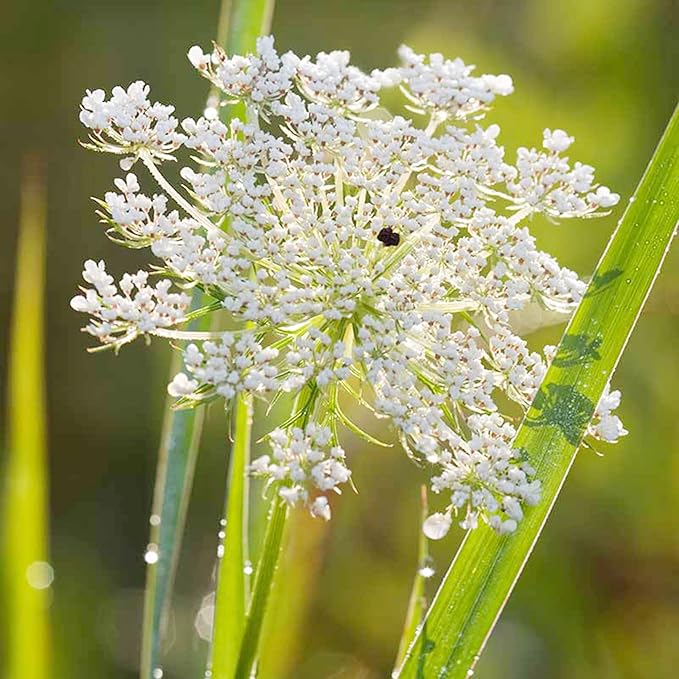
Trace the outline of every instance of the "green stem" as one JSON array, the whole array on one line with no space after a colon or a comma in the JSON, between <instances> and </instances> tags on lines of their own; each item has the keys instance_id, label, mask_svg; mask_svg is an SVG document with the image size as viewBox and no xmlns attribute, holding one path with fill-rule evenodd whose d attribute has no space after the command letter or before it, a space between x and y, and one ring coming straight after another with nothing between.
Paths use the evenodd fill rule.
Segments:
<instances>
[{"instance_id":1,"label":"green stem","mask_svg":"<svg viewBox=\"0 0 679 679\"><path fill-rule=\"evenodd\" d=\"M164 431L159 452L153 508L154 521L161 521L151 526L150 542L157 551L157 561L148 565L145 593L141 663L141 679L153 679L153 670L159 665L162 634L170 604L172 585L177 565L186 512L203 424L203 409L172 411L168 402L165 416ZM244 53L254 50L257 35L268 33L274 0L222 0L218 23L217 42L233 53ZM204 298L201 291L195 290L191 308L199 310ZM234 436L236 441L249 436L249 424L247 433L240 433L236 422ZM208 97L208 105L212 105L216 94L213 90ZM153 166L148 168L157 177L157 168ZM244 608L238 619L243 624ZM229 112L225 107L221 112L226 116Z\"/></svg>"},{"instance_id":2,"label":"green stem","mask_svg":"<svg viewBox=\"0 0 679 679\"><path fill-rule=\"evenodd\" d=\"M280 555L284 531L287 522L288 508L284 501L276 494L272 501L261 555L257 568L252 596L248 609L237 668L234 677L238 679L246 679L251 676L252 670L256 661L261 631L265 613Z\"/></svg>"},{"instance_id":3,"label":"green stem","mask_svg":"<svg viewBox=\"0 0 679 679\"><path fill-rule=\"evenodd\" d=\"M245 628L246 606L248 594L245 567L248 551L248 468L250 456L252 415L252 400L250 396L239 396L236 400L233 417L233 443L231 451L224 516L226 522L223 549L219 563L216 594L211 668L214 679L232 679L238 660L240 644Z\"/></svg>"},{"instance_id":4,"label":"green stem","mask_svg":"<svg viewBox=\"0 0 679 679\"><path fill-rule=\"evenodd\" d=\"M428 506L426 486L421 487L421 509L420 520L418 524L419 530L417 569L413 583L408 608L397 655L396 667L400 666L404 659L408 649L416 635L418 627L421 623L426 611L426 580L429 575L423 570L429 566L429 553L427 539L421 527L428 514Z\"/></svg>"}]
</instances>

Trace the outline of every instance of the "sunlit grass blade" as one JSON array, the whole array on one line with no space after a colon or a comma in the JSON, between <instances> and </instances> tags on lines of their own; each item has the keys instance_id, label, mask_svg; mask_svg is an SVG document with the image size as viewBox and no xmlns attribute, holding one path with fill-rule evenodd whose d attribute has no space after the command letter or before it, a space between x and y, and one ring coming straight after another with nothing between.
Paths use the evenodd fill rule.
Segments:
<instances>
[{"instance_id":1,"label":"sunlit grass blade","mask_svg":"<svg viewBox=\"0 0 679 679\"><path fill-rule=\"evenodd\" d=\"M3 656L4 676L8 679L47 679L52 676L49 648L50 629L48 611L52 571L48 561L48 481L44 363L44 311L46 215L46 194L42 163L36 158L28 157L24 163L8 370L8 433L6 465L4 469L3 534L3 615L7 637Z\"/></svg>"},{"instance_id":2,"label":"sunlit grass blade","mask_svg":"<svg viewBox=\"0 0 679 679\"><path fill-rule=\"evenodd\" d=\"M239 397L236 402L233 415L233 435L227 484L224 517L226 521L217 577L217 588L215 594L215 612L210 663L211 676L215 679L231 679L238 676L237 667L242 641L247 634L246 615L249 594L248 589L249 575L245 571L248 554L248 518L249 484L247 469L250 459L251 433L253 410L252 400L248 397ZM233 0L229 5L223 5L220 18L219 37L224 39L226 52L244 54L255 51L257 37L269 33L275 0ZM237 107L224 107L221 112L222 118L233 116L245 117L244 109ZM215 92L210 95L210 104Z\"/></svg>"},{"instance_id":3,"label":"sunlit grass blade","mask_svg":"<svg viewBox=\"0 0 679 679\"><path fill-rule=\"evenodd\" d=\"M412 587L407 611L397 656L396 667L400 666L404 659L407 651L414 638L426 612L426 580L432 574L427 571L430 567L428 563L429 559L428 541L421 527L428 514L428 507L426 487L424 485L421 490L421 504L422 508L419 527L420 527L418 544L417 567Z\"/></svg>"},{"instance_id":4,"label":"sunlit grass blade","mask_svg":"<svg viewBox=\"0 0 679 679\"><path fill-rule=\"evenodd\" d=\"M502 538L484 526L467 535L442 583L401 670L397 675L401 679L444 677L454 679L469 676L538 538L570 468L594 408L615 369L659 271L676 230L679 213L679 112L677 108L631 201L595 271L584 298L567 328L553 363L547 372L539 393L528 412L516 437L515 446L525 450L543 485L542 502L527 511L516 533ZM582 351L575 356L573 347L591 347L594 340L597 345L597 352Z\"/></svg>"},{"instance_id":5,"label":"sunlit grass blade","mask_svg":"<svg viewBox=\"0 0 679 679\"><path fill-rule=\"evenodd\" d=\"M212 675L215 679L229 679L234 676L245 625L249 575L245 571L248 554L248 486L247 469L251 444L252 400L250 396L242 396L237 399L233 415L233 427L234 435L231 450L224 515L225 519L224 531L225 537L221 550L215 599L215 610L211 665Z\"/></svg>"}]
</instances>

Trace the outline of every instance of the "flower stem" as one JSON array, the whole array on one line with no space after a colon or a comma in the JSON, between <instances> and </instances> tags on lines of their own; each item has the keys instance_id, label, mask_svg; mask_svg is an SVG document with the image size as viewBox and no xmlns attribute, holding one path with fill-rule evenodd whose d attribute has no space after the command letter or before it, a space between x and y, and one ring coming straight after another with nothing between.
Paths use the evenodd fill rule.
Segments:
<instances>
[{"instance_id":1,"label":"flower stem","mask_svg":"<svg viewBox=\"0 0 679 679\"><path fill-rule=\"evenodd\" d=\"M272 501L267 523L267 528L261 555L257 568L252 596L249 604L238 662L235 675L237 679L249 677L256 661L260 635L268 601L279 559L288 512L288 508L284 501L276 494ZM213 675L217 679L218 675Z\"/></svg>"},{"instance_id":2,"label":"flower stem","mask_svg":"<svg viewBox=\"0 0 679 679\"><path fill-rule=\"evenodd\" d=\"M203 215L193 206L169 183L158 169L152 158L145 152L140 155L142 161L149 172L161 188L181 207L194 219L210 233L220 232L220 229Z\"/></svg>"}]
</instances>

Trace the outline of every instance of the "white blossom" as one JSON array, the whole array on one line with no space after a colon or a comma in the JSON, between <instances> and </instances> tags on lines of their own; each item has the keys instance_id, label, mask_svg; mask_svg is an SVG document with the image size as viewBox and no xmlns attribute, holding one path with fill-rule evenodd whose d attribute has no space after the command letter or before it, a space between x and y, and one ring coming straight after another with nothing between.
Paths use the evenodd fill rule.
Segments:
<instances>
[{"instance_id":1,"label":"white blossom","mask_svg":"<svg viewBox=\"0 0 679 679\"><path fill-rule=\"evenodd\" d=\"M152 104L148 98L150 87L141 81L136 81L127 88L115 87L108 101L103 90L88 91L82 101L79 121L90 130L91 147L97 150L131 156L122 164L124 169L128 169L141 151L145 150L157 159L169 159L171 155L184 141L184 135L177 132L178 120L172 116L175 107L156 102Z\"/></svg>"},{"instance_id":2,"label":"white blossom","mask_svg":"<svg viewBox=\"0 0 679 679\"><path fill-rule=\"evenodd\" d=\"M252 473L278 484L278 495L291 505L301 502L308 505L312 514L328 520L330 516L330 507L325 493L332 491L341 495L341 486L349 481L351 474L345 463L345 452L333 439L333 434L329 428L311 423L302 428L296 427L288 430L276 429L269 436L271 453L255 459L251 466Z\"/></svg>"},{"instance_id":3,"label":"white blossom","mask_svg":"<svg viewBox=\"0 0 679 679\"><path fill-rule=\"evenodd\" d=\"M617 442L621 437L625 436L628 432L624 427L620 418L611 412L620 406L621 398L621 392L618 390L611 391L609 385L607 385L596 408L590 425L588 429L588 433L595 438L606 442L613 443Z\"/></svg>"},{"instance_id":4,"label":"white blossom","mask_svg":"<svg viewBox=\"0 0 679 679\"><path fill-rule=\"evenodd\" d=\"M276 53L272 37L260 38L255 54L228 56L219 46L207 53L195 45L188 52L189 61L222 92L201 117L184 119L179 128L171 107L150 103L144 83L114 89L110 101L101 89L85 94L80 118L91 134L92 147L141 161L156 186L149 192L135 173L118 179L97 205L110 237L127 248L150 248L160 280L151 286L148 273L125 274L117 285L100 262L87 261L83 276L90 287L72 300L73 308L92 317L84 330L114 349L139 337L161 336L182 344L184 367L167 388L182 408L222 398L228 404L243 393L271 405L285 392L296 395L288 417L268 435L272 452L253 460L251 471L289 504L304 504L315 517L330 518L329 495L351 480L339 435L347 429L375 443L351 418L345 399L353 399L387 420L408 454L432 473L432 489L444 497L446 506L427 520L423 528L432 539L443 537L455 519L467 530L483 521L502 534L512 532L540 496L540 481L524 452L514 448L507 398L525 410L538 392L554 350L533 351L512 325L512 318L531 303L568 317L587 287L576 274L539 249L527 226L532 213L544 213L550 220L603 215L620 197L595 182L593 168L563 157L575 140L562 130L544 130L542 149L520 148L515 162L506 157L498 124L479 124L495 98L514 90L509 75L475 75L473 66L435 54L426 57L402 46L400 67L363 73L343 50L319 54L314 58ZM615 390L602 396L587 433L612 442L626 433L614 411L621 397ZM398 85L415 117L389 116L380 102L381 89ZM183 146L193 163L179 168L179 182L170 182L160 161L175 159ZM218 331L194 331L187 322L220 311ZM243 118L219 119L220 107L242 101ZM205 304L189 310L191 289L200 291Z\"/></svg>"},{"instance_id":5,"label":"white blossom","mask_svg":"<svg viewBox=\"0 0 679 679\"><path fill-rule=\"evenodd\" d=\"M106 271L104 261L86 260L83 275L84 280L95 287L81 289L83 293L71 299L71 307L77 311L89 313L93 320L82 330L96 337L103 343L109 343L117 347L134 340L138 336L155 334L162 335L163 331L184 321L186 310L190 302L190 297L184 293L170 291L173 282L164 278L154 286L148 284L149 273L141 270L134 274L124 274L117 286Z\"/></svg>"}]
</instances>

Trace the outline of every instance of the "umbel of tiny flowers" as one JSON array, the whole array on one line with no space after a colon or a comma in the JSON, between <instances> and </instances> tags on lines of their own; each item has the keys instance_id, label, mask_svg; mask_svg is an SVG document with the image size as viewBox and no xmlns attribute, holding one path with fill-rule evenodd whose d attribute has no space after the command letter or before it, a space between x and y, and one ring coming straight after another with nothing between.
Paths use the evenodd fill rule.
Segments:
<instances>
[{"instance_id":1,"label":"umbel of tiny flowers","mask_svg":"<svg viewBox=\"0 0 679 679\"><path fill-rule=\"evenodd\" d=\"M85 262L85 286L71 305L92 318L84 330L114 350L140 336L184 340L184 368L167 387L181 408L248 394L271 404L283 393L295 394L293 409L267 436L271 451L252 462L251 471L289 504L305 504L314 516L330 518L329 497L352 479L340 438L346 429L375 441L345 414L347 400L354 400L391 423L408 455L431 471L433 491L447 497L446 507L425 521L426 535L440 539L456 519L469 530L482 521L501 533L513 532L527 507L540 501L540 481L525 454L513 447L515 428L501 405L509 399L525 410L534 397L554 351L532 352L512 324L513 313L533 304L568 316L586 289L580 278L537 247L526 223L535 213L554 220L600 216L620 198L595 182L593 168L565 157L574 140L562 130L545 130L540 148L520 148L514 165L505 158L497 124L480 124L495 98L513 92L509 75L476 75L473 66L435 54L424 56L402 46L400 66L366 74L351 64L348 52L319 53L315 58L276 53L272 37L260 38L255 54L230 56L217 46L210 54L192 46L188 55L192 65L222 93L221 106L241 102L245 117L221 122L216 108L178 124L171 107L151 102L147 84L137 82L108 96L101 90L86 93L79 118L90 131L89 147L123 156L124 171L140 159L156 186L146 194L134 173L118 179L98 206L112 240L132 248L149 248L155 262L150 271L124 275L117 285L102 262ZM620 402L620 392L605 392L588 429L591 437L613 442L627 432L612 411ZM221 332L199 333L181 329L192 317L225 310L231 319ZM379 99L384 88L399 88L413 117L388 116ZM170 181L165 167L184 147L194 163L180 168L180 183ZM199 288L212 302L189 313L188 289Z\"/></svg>"}]
</instances>

